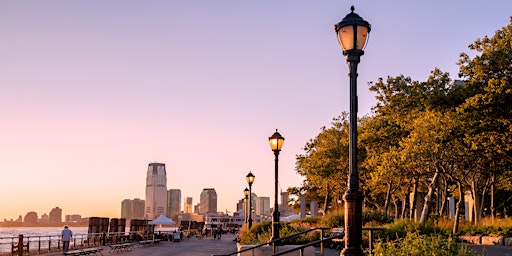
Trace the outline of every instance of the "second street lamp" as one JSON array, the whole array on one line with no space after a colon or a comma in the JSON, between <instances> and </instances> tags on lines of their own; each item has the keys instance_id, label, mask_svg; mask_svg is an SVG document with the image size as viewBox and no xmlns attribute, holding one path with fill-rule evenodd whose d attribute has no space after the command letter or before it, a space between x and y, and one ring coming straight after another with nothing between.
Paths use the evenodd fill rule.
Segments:
<instances>
[{"instance_id":1,"label":"second street lamp","mask_svg":"<svg viewBox=\"0 0 512 256\"><path fill-rule=\"evenodd\" d=\"M272 234L271 241L279 239L279 220L280 216L278 202L278 157L284 142L284 137L281 136L276 129L276 131L269 139L269 143L271 148L274 153L275 157L275 170L274 203L274 207L272 215ZM273 243L273 250L275 254L275 243Z\"/></svg>"},{"instance_id":2,"label":"second street lamp","mask_svg":"<svg viewBox=\"0 0 512 256\"><path fill-rule=\"evenodd\" d=\"M244 197L245 203L245 214L244 223L248 223L248 217L247 213L249 212L248 208L249 208L248 203L249 189L247 187L244 189L244 193L245 199Z\"/></svg>"},{"instance_id":3,"label":"second street lamp","mask_svg":"<svg viewBox=\"0 0 512 256\"><path fill-rule=\"evenodd\" d=\"M357 168L357 71L357 67L361 57L364 53L364 47L371 29L370 24L354 12L354 8L352 5L351 12L344 17L342 21L335 25L335 31L337 34L338 40L349 65L350 87L349 143L349 167L348 188L343 197L345 204L345 247L341 253L346 256L351 255L357 256L364 255L362 248L362 210L363 194L360 189L359 182L359 176Z\"/></svg>"},{"instance_id":4,"label":"second street lamp","mask_svg":"<svg viewBox=\"0 0 512 256\"><path fill-rule=\"evenodd\" d=\"M249 186L249 207L248 212L249 210L248 224L249 230L252 226L252 185L255 179L255 176L251 173L253 172L248 172L250 173L246 176L246 180Z\"/></svg>"}]
</instances>

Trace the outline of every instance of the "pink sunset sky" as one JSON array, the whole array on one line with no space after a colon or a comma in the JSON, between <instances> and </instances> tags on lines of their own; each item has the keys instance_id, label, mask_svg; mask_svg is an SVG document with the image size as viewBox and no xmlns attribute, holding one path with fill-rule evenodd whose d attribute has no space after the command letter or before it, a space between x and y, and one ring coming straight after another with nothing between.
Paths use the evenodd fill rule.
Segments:
<instances>
[{"instance_id":1,"label":"pink sunset sky","mask_svg":"<svg viewBox=\"0 0 512 256\"><path fill-rule=\"evenodd\" d=\"M84 217L119 217L122 199L144 198L147 165L153 161L166 163L168 188L182 189L182 197L193 197L193 203L197 205L202 188L215 188L218 195L218 210L233 212L246 186L245 176L250 170L256 177L252 192L273 199L274 173L274 157L267 140L277 128L286 140L280 156L279 183L283 191L290 186L299 186L303 179L295 173L295 156L303 153L302 147L343 111L348 111L348 70L333 28L355 5L355 12L371 23L372 29L364 55L359 66L359 115L369 114L375 101L366 84L381 77L404 75L423 81L436 66L457 78L459 52L470 52L467 46L476 39L495 32L509 23L512 7L511 0L493 1L342 1L336 0L310 1L272 0L250 1L219 0L163 1L1 1L0 9L0 222L35 210L40 216L57 206L63 209L63 215L80 214Z\"/></svg>"}]
</instances>

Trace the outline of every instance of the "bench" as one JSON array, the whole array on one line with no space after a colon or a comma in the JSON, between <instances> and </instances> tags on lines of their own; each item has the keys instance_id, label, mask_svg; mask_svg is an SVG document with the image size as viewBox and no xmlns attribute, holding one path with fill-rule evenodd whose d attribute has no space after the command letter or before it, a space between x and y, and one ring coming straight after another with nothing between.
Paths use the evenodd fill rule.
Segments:
<instances>
[{"instance_id":1,"label":"bench","mask_svg":"<svg viewBox=\"0 0 512 256\"><path fill-rule=\"evenodd\" d=\"M153 240L142 240L140 241L139 242L139 247L142 246L144 247L153 245Z\"/></svg>"},{"instance_id":2,"label":"bench","mask_svg":"<svg viewBox=\"0 0 512 256\"><path fill-rule=\"evenodd\" d=\"M63 253L63 255L77 256L82 255L87 255L92 254L97 255L95 254L100 253L102 256L103 254L101 253L102 249L103 248L88 248L84 249L79 249L73 250L66 252Z\"/></svg>"},{"instance_id":3,"label":"bench","mask_svg":"<svg viewBox=\"0 0 512 256\"><path fill-rule=\"evenodd\" d=\"M82 250L69 250L71 251L63 252L63 255L70 255L72 256L85 255Z\"/></svg>"},{"instance_id":4,"label":"bench","mask_svg":"<svg viewBox=\"0 0 512 256\"><path fill-rule=\"evenodd\" d=\"M132 243L123 243L121 244L114 244L110 245L111 250L115 252L118 252L130 250L134 248Z\"/></svg>"},{"instance_id":5,"label":"bench","mask_svg":"<svg viewBox=\"0 0 512 256\"><path fill-rule=\"evenodd\" d=\"M345 228L333 228L331 233L331 237L332 236L344 235L345 234L344 229ZM332 241L339 242L343 242L344 240L344 238L334 238L336 239L332 239Z\"/></svg>"}]
</instances>

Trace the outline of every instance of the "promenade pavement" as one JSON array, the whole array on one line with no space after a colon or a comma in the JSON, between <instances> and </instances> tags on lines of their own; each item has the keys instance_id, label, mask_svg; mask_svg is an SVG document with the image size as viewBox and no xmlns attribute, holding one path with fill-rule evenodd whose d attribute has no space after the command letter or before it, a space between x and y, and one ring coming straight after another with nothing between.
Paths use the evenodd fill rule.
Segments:
<instances>
[{"instance_id":1,"label":"promenade pavement","mask_svg":"<svg viewBox=\"0 0 512 256\"><path fill-rule=\"evenodd\" d=\"M112 251L108 246L103 247L102 255L134 256L210 256L213 254L226 254L234 252L237 250L236 244L233 240L235 235L229 234L224 234L221 239L214 239L210 237L203 239L199 239L195 238L185 239L180 242L176 242L164 241L155 246L141 247L136 246L132 250L117 252ZM512 256L512 247L508 246L501 246L497 245L493 246L487 245L468 245L468 247L475 251L475 255L490 256ZM324 252L324 256L339 256L341 252L333 249L325 248ZM311 256L320 256L320 250L317 246L316 250L316 254ZM61 251L60 253L45 254L48 256L53 256L62 255Z\"/></svg>"},{"instance_id":2,"label":"promenade pavement","mask_svg":"<svg viewBox=\"0 0 512 256\"><path fill-rule=\"evenodd\" d=\"M120 256L170 256L168 255L177 256L210 256L213 254L225 254L232 253L237 251L236 243L232 240L236 237L232 234L225 234L219 239L214 239L210 237L203 239L192 238L188 239L184 239L180 242L175 242L165 241L160 243L159 245L147 247L136 247L135 249L124 252L112 252L112 254L116 254ZM339 256L339 251L329 249L325 249L324 256ZM319 255L319 248L316 248L318 252L316 255Z\"/></svg>"}]
</instances>

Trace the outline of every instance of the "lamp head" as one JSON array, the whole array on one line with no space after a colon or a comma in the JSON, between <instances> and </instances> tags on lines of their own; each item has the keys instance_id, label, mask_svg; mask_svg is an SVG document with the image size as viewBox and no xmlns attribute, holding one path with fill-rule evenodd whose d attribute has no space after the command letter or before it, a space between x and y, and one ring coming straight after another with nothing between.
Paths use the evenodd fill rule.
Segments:
<instances>
[{"instance_id":1,"label":"lamp head","mask_svg":"<svg viewBox=\"0 0 512 256\"><path fill-rule=\"evenodd\" d=\"M253 172L249 172L249 174L247 174L246 179L246 180L250 187L252 185L255 179L255 176L251 173Z\"/></svg>"},{"instance_id":2,"label":"lamp head","mask_svg":"<svg viewBox=\"0 0 512 256\"><path fill-rule=\"evenodd\" d=\"M371 29L371 25L357 14L354 11L354 5L351 8L351 13L347 14L343 19L343 20L335 25L335 31L337 34L338 40L345 56L355 52L360 56L364 54L363 50L365 46Z\"/></svg>"},{"instance_id":3,"label":"lamp head","mask_svg":"<svg viewBox=\"0 0 512 256\"><path fill-rule=\"evenodd\" d=\"M284 141L284 137L281 136L276 129L276 132L270 137L269 138L270 148L271 146L272 151L280 151L283 145Z\"/></svg>"}]
</instances>

